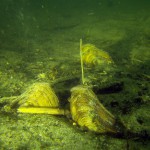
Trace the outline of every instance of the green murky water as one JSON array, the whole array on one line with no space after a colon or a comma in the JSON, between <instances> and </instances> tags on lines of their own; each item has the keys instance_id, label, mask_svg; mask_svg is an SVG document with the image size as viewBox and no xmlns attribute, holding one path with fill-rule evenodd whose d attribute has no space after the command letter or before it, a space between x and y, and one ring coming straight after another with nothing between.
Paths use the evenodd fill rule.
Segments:
<instances>
[{"instance_id":1,"label":"green murky water","mask_svg":"<svg viewBox=\"0 0 150 150\"><path fill-rule=\"evenodd\" d=\"M150 22L149 10L150 2L147 0L139 1L141 0L85 0L81 1L67 0L0 0L0 149L28 149L77 150L87 149L92 150L104 149L113 150L119 150L123 149L130 150L148 150L150 146L149 144L150 132L150 117L149 113L150 97L150 66L150 30L149 26ZM60 101L60 107L69 109L69 105L70 89L75 86L81 83L80 54L80 39L82 39L84 44L88 43L93 44L98 48L108 53L114 62L113 66L104 63L91 67L84 65L84 74L88 85L92 85L94 93L97 95L101 103L126 127L122 137L118 135L103 135L84 130L73 122L71 117L46 115L42 114L21 114L17 113L18 105L10 106L14 97L22 94L31 85L36 82L44 82L53 84L53 88Z\"/></svg>"}]
</instances>

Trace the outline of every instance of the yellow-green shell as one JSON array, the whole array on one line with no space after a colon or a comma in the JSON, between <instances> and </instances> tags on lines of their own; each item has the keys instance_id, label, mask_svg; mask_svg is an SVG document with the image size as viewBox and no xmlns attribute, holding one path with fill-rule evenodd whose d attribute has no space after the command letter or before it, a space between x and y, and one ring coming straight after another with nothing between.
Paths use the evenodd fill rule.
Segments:
<instances>
[{"instance_id":1,"label":"yellow-green shell","mask_svg":"<svg viewBox=\"0 0 150 150\"><path fill-rule=\"evenodd\" d=\"M22 107L48 107L55 108L59 107L59 101L56 95L53 90L49 85L48 83L35 83L29 87L25 93L24 93L20 96L19 97L19 105Z\"/></svg>"},{"instance_id":2,"label":"yellow-green shell","mask_svg":"<svg viewBox=\"0 0 150 150\"><path fill-rule=\"evenodd\" d=\"M108 64L113 63L113 61L109 54L107 52L97 48L95 45L91 44L84 44L82 47L82 58L84 63L89 66L96 65L98 65L106 63Z\"/></svg>"},{"instance_id":3,"label":"yellow-green shell","mask_svg":"<svg viewBox=\"0 0 150 150\"><path fill-rule=\"evenodd\" d=\"M96 96L93 91L89 88L85 86L80 85L71 89L71 98L69 99L70 103L70 109L72 117L72 118L76 123L82 127L85 127L92 131L94 131L99 133L114 132L112 133L116 132L114 125L115 123L115 119L113 115L101 104Z\"/></svg>"}]
</instances>

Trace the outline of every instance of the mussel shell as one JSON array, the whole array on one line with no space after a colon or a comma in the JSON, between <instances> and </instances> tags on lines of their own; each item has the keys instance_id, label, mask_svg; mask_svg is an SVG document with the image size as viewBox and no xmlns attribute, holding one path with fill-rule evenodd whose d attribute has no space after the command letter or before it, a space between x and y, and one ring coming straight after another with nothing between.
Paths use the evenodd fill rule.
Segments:
<instances>
[{"instance_id":1,"label":"mussel shell","mask_svg":"<svg viewBox=\"0 0 150 150\"><path fill-rule=\"evenodd\" d=\"M109 54L107 52L97 48L95 45L91 44L84 44L82 47L82 55L83 61L86 65L91 66L99 65L107 63L106 64L114 63L113 62L113 61Z\"/></svg>"},{"instance_id":2,"label":"mussel shell","mask_svg":"<svg viewBox=\"0 0 150 150\"><path fill-rule=\"evenodd\" d=\"M72 118L79 126L88 128L89 130L94 131L100 133L105 133L109 132L114 133L116 132L115 125L115 118L100 102L97 97L91 89L86 86L80 85L79 86L73 87L71 90L71 98L69 99L70 103L70 109L72 117Z\"/></svg>"},{"instance_id":3,"label":"mussel shell","mask_svg":"<svg viewBox=\"0 0 150 150\"><path fill-rule=\"evenodd\" d=\"M20 96L19 97L19 103L20 107L32 107L30 106L37 107L48 107L55 108L59 107L59 101L55 93L51 87L50 87L48 83L41 82L43 83L35 83L28 88L26 92L25 92Z\"/></svg>"}]
</instances>

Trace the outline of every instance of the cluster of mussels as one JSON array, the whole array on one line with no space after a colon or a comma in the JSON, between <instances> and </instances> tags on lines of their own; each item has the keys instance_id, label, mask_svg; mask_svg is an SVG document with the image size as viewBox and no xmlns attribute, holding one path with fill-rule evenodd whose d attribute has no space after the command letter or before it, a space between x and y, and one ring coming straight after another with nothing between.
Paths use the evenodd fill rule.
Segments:
<instances>
[{"instance_id":1,"label":"cluster of mussels","mask_svg":"<svg viewBox=\"0 0 150 150\"><path fill-rule=\"evenodd\" d=\"M68 113L70 113L73 121L77 123L80 126L86 128L91 131L93 131L97 133L116 133L118 132L118 128L116 126L116 120L114 116L102 105L97 97L90 87L84 84L76 86L71 89L71 96L69 99L70 105L70 109L68 110L62 109L59 104L59 100L51 86L47 83L35 83L29 87L27 91L18 97L19 101L19 105L18 112L21 113L40 113L56 115L68 115ZM97 65L102 63L102 61L105 62L111 63L113 62L111 58L108 54L108 53L98 49L94 45L90 44L86 44L82 46L83 63L89 65Z\"/></svg>"}]
</instances>

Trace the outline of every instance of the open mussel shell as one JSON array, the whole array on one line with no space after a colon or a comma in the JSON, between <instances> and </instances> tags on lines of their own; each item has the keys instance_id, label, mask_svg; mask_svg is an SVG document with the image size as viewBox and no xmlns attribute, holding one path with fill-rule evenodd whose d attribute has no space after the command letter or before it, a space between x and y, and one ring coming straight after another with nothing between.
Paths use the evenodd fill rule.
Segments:
<instances>
[{"instance_id":1,"label":"open mussel shell","mask_svg":"<svg viewBox=\"0 0 150 150\"><path fill-rule=\"evenodd\" d=\"M29 87L19 98L19 105L22 107L27 107L31 106L38 107L50 107L54 108L59 107L59 101L55 93L51 87L50 87L48 83L35 83Z\"/></svg>"},{"instance_id":2,"label":"open mussel shell","mask_svg":"<svg viewBox=\"0 0 150 150\"><path fill-rule=\"evenodd\" d=\"M96 45L90 44L84 44L82 47L82 56L84 64L86 64L88 66L92 66L106 64L104 63L108 64L113 63L113 61L109 54L107 52L100 49L95 46Z\"/></svg>"},{"instance_id":3,"label":"open mussel shell","mask_svg":"<svg viewBox=\"0 0 150 150\"><path fill-rule=\"evenodd\" d=\"M35 83L29 87L23 94L18 97L19 101L18 104L21 106L18 108L18 112L21 113L37 113L42 114L40 113L48 114L59 115L63 115L65 114L65 110L59 108L59 101L55 93L48 83Z\"/></svg>"},{"instance_id":4,"label":"open mussel shell","mask_svg":"<svg viewBox=\"0 0 150 150\"><path fill-rule=\"evenodd\" d=\"M91 89L86 86L82 85L78 85L80 86L73 87L71 90L71 98L69 99L70 103L70 109L72 117L72 118L79 126L88 128L90 130L99 133L116 133L115 122L116 122L115 118L100 102L97 97Z\"/></svg>"}]
</instances>

